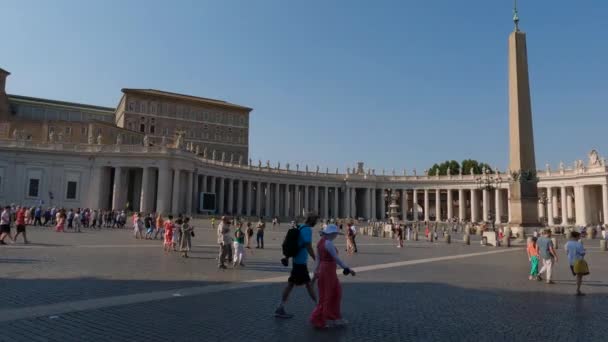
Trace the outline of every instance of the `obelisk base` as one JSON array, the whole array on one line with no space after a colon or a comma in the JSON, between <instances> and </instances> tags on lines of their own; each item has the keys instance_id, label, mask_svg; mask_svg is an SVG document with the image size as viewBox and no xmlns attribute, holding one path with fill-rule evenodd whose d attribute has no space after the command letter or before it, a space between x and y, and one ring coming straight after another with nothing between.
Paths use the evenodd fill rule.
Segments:
<instances>
[{"instance_id":1,"label":"obelisk base","mask_svg":"<svg viewBox=\"0 0 608 342\"><path fill-rule=\"evenodd\" d=\"M509 186L510 192L511 218L509 225L512 232L517 238L517 240L525 240L526 229L540 227L540 224L538 218L538 200L537 181L529 181L525 182L514 181Z\"/></svg>"}]
</instances>

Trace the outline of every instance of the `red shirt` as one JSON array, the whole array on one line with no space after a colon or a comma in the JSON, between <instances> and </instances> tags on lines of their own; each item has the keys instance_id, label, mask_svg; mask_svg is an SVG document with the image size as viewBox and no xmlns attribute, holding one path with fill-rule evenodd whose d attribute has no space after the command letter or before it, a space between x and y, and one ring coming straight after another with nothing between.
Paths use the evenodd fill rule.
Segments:
<instances>
[{"instance_id":1,"label":"red shirt","mask_svg":"<svg viewBox=\"0 0 608 342\"><path fill-rule=\"evenodd\" d=\"M20 209L16 214L16 225L25 225L25 211L24 209Z\"/></svg>"},{"instance_id":2,"label":"red shirt","mask_svg":"<svg viewBox=\"0 0 608 342\"><path fill-rule=\"evenodd\" d=\"M170 231L171 232L173 231L174 227L173 223L169 220L166 220L164 223L164 227L166 231Z\"/></svg>"}]
</instances>

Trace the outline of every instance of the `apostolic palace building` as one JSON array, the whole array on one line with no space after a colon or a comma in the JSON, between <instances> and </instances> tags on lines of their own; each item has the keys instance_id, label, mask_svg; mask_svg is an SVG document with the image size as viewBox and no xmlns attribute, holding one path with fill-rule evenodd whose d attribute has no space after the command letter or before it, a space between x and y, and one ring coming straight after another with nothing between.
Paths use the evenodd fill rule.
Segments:
<instances>
[{"instance_id":1,"label":"apostolic palace building","mask_svg":"<svg viewBox=\"0 0 608 342\"><path fill-rule=\"evenodd\" d=\"M122 96L116 108L111 108L7 94L5 88L9 72L0 68L0 204L17 204L104 209L129 209L146 212L199 214L204 213L291 218L307 210L317 210L324 218L345 217L379 220L387 216L386 192L397 193L400 214L407 220L454 220L505 223L511 222L511 172L476 175L464 174L441 176L402 171L378 172L367 168L361 163L342 171L311 166L252 161L249 157L249 117L251 108L223 101L149 89L122 89ZM536 171L539 220L549 225L568 224L584 225L608 223L608 173L605 160L593 149L585 159ZM494 186L480 186L481 179L490 180ZM512 40L515 49L520 40Z\"/></svg>"}]
</instances>

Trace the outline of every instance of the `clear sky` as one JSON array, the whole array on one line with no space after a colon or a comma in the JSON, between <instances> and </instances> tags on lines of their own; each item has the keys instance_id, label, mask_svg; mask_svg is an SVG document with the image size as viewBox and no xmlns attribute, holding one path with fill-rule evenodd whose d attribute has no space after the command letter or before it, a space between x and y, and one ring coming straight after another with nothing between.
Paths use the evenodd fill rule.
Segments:
<instances>
[{"instance_id":1,"label":"clear sky","mask_svg":"<svg viewBox=\"0 0 608 342\"><path fill-rule=\"evenodd\" d=\"M0 67L12 72L7 86L9 93L115 107L124 87L152 88L220 99L255 108L250 119L250 151L253 159L287 162L344 169L359 160L376 169L423 170L440 160L473 158L506 169L508 161L507 41L512 27L512 0L364 0L150 1L50 1L4 0L0 3L2 42L0 50ZM593 147L608 156L607 130L608 124L608 0L519 0L521 27L527 34L534 121L537 166L542 169L548 161L555 168L561 159L569 165L576 159L584 159Z\"/></svg>"}]
</instances>

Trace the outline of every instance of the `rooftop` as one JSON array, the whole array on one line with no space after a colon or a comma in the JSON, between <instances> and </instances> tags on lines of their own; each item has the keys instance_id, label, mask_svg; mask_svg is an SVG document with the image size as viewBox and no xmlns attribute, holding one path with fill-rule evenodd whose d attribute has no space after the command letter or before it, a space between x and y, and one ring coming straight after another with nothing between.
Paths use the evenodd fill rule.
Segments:
<instances>
[{"instance_id":1,"label":"rooftop","mask_svg":"<svg viewBox=\"0 0 608 342\"><path fill-rule=\"evenodd\" d=\"M77 107L83 109L95 110L100 111L106 111L113 115L116 109L111 107L106 107L84 104L79 103L62 101L40 98L25 96L20 95L8 94L9 101L12 100L32 102L35 102L43 104L50 104L62 106Z\"/></svg>"},{"instance_id":2,"label":"rooftop","mask_svg":"<svg viewBox=\"0 0 608 342\"><path fill-rule=\"evenodd\" d=\"M130 93L150 95L157 96L161 96L169 98L176 99L187 100L201 103L217 105L227 107L244 110L250 111L253 109L251 108L231 103L221 100L206 98L183 94L174 93L170 92L153 89L143 89L123 88L122 91L124 93Z\"/></svg>"}]
</instances>

